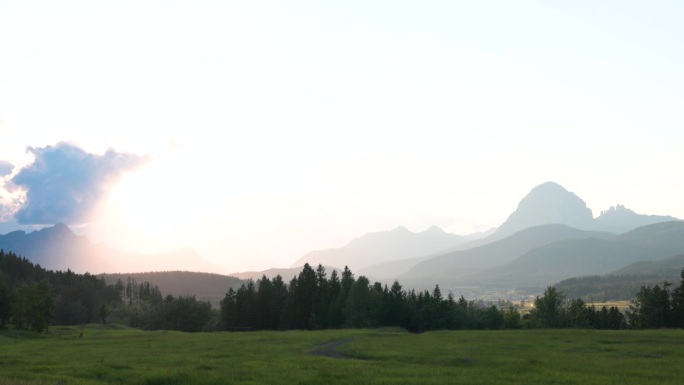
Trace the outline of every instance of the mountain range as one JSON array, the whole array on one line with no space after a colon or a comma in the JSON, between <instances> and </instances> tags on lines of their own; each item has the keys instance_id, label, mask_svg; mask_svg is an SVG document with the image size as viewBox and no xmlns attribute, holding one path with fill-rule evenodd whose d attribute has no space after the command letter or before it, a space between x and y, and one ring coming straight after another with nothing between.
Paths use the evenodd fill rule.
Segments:
<instances>
[{"instance_id":1,"label":"mountain range","mask_svg":"<svg viewBox=\"0 0 684 385\"><path fill-rule=\"evenodd\" d=\"M589 238L596 239L609 239L616 236L612 233L580 230L561 224L546 224L524 229L508 237L490 242L480 246L441 255L419 263L397 278L410 286L422 287L429 282L450 286L463 282L465 278L480 271L505 264L512 263L532 250L542 246L565 240Z\"/></svg>"},{"instance_id":2,"label":"mountain range","mask_svg":"<svg viewBox=\"0 0 684 385\"><path fill-rule=\"evenodd\" d=\"M403 228L398 228L393 231L367 234L340 248L308 253L294 264L300 267L304 262L315 263L326 263L339 266L347 265L356 272L387 283L395 279L410 287L425 287L439 283L453 288L458 282L472 286L473 277L484 279L476 273L505 264L516 264L515 260L536 248L560 241L586 238L600 240L609 240L621 233L652 224L677 221L675 217L638 214L622 205L616 205L603 212L595 219L583 199L554 182L547 182L535 187L521 200L516 209L500 227L490 234L480 238L447 238L441 229L431 228L433 235L440 234L445 241L440 243L423 236L428 232L414 234ZM594 243L596 247L600 247L598 242L584 241ZM403 247L406 243L415 247ZM452 240L452 244L444 246Z\"/></svg>"},{"instance_id":3,"label":"mountain range","mask_svg":"<svg viewBox=\"0 0 684 385\"><path fill-rule=\"evenodd\" d=\"M398 227L390 231L368 233L361 237L353 240L343 247L309 252L297 260L291 267L299 267L307 263L314 265L320 264L341 267L348 266L353 270L359 270L380 263L425 255L439 250L466 242L470 238L445 232L437 226L433 226L420 233L414 233L403 227Z\"/></svg>"},{"instance_id":4,"label":"mountain range","mask_svg":"<svg viewBox=\"0 0 684 385\"><path fill-rule=\"evenodd\" d=\"M648 215L638 214L622 205L617 205L601 212L599 216L594 219L591 211L583 200L576 195L555 182L547 182L533 188L520 202L517 208L502 225L497 228L495 236L499 238L510 235L529 227L546 224L564 224L579 229L611 232L617 234L632 230L638 227L661 222L675 221L679 219L669 216Z\"/></svg>"},{"instance_id":5,"label":"mountain range","mask_svg":"<svg viewBox=\"0 0 684 385\"><path fill-rule=\"evenodd\" d=\"M503 224L490 233L467 236L450 234L435 226L416 234L401 226L389 231L368 233L341 247L314 251L302 256L289 268L232 274L238 278L258 280L263 275L271 278L279 273L286 281L297 274L305 262L314 265L323 264L328 272L349 266L353 273L389 284L397 278L406 288L431 289L438 283L443 290L458 293L463 287L478 288L483 291L489 288L542 290L545 286L571 277L619 272L623 268L639 269L637 262L653 262L684 253L684 223L673 217L638 214L622 205L613 206L595 218L583 200L557 183L548 182L535 187L525 196ZM16 231L0 237L0 249L10 250L50 269L71 269L77 272L109 272L132 271L131 266L136 266L137 271L157 271L161 265L167 270L213 271L213 267L190 249L161 254L126 253L107 246L91 244L87 238L75 235L66 225L57 225L29 233Z\"/></svg>"},{"instance_id":6,"label":"mountain range","mask_svg":"<svg viewBox=\"0 0 684 385\"><path fill-rule=\"evenodd\" d=\"M674 221L644 226L618 236L605 238L593 237L574 238L556 241L533 249L511 261L488 269L484 269L461 280L459 282L489 286L525 288L523 287L538 288L552 284L565 278L590 275L603 274L617 270L638 261L654 261L684 253L684 222Z\"/></svg>"},{"instance_id":7,"label":"mountain range","mask_svg":"<svg viewBox=\"0 0 684 385\"><path fill-rule=\"evenodd\" d=\"M56 270L63 270L70 269L75 272L80 273L122 272L134 270L141 271L160 271L159 265L169 270L210 271L216 268L191 249L179 249L172 252L148 254L122 251L105 245L91 243L87 237L77 235L65 224L60 223L53 226L27 233L23 231L16 231L0 236L0 249L13 252L18 255L23 256L47 269Z\"/></svg>"}]
</instances>

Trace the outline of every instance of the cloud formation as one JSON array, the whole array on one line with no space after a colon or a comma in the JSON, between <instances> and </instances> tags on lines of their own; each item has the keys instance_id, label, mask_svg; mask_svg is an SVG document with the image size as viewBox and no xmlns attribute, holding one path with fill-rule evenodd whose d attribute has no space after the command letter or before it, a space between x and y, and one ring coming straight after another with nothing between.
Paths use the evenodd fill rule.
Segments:
<instances>
[{"instance_id":1,"label":"cloud formation","mask_svg":"<svg viewBox=\"0 0 684 385\"><path fill-rule=\"evenodd\" d=\"M11 198L8 193L5 189L5 185L7 184L9 177L13 169L13 165L9 162L0 160L0 222L8 221L16 210L13 207Z\"/></svg>"},{"instance_id":2,"label":"cloud formation","mask_svg":"<svg viewBox=\"0 0 684 385\"><path fill-rule=\"evenodd\" d=\"M133 169L143 164L147 158L133 154L119 153L111 149L102 155L90 154L71 144L61 143L56 145L39 148L27 148L35 157L33 162L19 171L10 181L25 192L25 197L20 207L14 216L19 224L53 224L61 222L68 224L79 224L88 220L88 216L110 185L118 179L125 171Z\"/></svg>"},{"instance_id":3,"label":"cloud formation","mask_svg":"<svg viewBox=\"0 0 684 385\"><path fill-rule=\"evenodd\" d=\"M13 170L14 166L10 163L9 162L0 160L0 177L2 177L11 174L12 170Z\"/></svg>"}]
</instances>

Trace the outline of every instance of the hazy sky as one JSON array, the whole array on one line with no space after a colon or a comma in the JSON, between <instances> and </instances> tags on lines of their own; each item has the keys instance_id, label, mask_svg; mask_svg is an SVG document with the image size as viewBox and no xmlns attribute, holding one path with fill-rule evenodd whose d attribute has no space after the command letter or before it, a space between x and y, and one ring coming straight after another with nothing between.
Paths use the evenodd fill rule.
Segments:
<instances>
[{"instance_id":1,"label":"hazy sky","mask_svg":"<svg viewBox=\"0 0 684 385\"><path fill-rule=\"evenodd\" d=\"M502 223L531 188L548 180L556 181L585 200L595 215L618 202L640 213L684 216L684 48L684 3L669 1L475 1L346 1L342 2L262 1L0 1L0 221L0 230L62 218L79 232L128 250L161 251L187 245L230 271L286 266L311 249L337 247L366 232L388 230L400 225L419 232L434 224L456 234L485 230Z\"/></svg>"}]
</instances>

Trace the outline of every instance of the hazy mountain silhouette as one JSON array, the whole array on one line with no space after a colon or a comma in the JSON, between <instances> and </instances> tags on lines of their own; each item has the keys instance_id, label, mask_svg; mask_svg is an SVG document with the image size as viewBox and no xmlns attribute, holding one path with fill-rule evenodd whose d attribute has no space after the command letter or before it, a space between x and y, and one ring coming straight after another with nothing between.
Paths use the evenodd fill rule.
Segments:
<instances>
[{"instance_id":1,"label":"hazy mountain silhouette","mask_svg":"<svg viewBox=\"0 0 684 385\"><path fill-rule=\"evenodd\" d=\"M0 236L0 249L13 252L28 259L33 263L38 264L47 269L56 270L65 270L70 267L73 271L83 272L83 267L93 266L98 262L90 252L90 244L87 238L75 235L65 224L60 223L50 227L28 233L24 231L16 231Z\"/></svg>"},{"instance_id":2,"label":"hazy mountain silhouette","mask_svg":"<svg viewBox=\"0 0 684 385\"><path fill-rule=\"evenodd\" d=\"M495 232L495 228L489 231L472 234L465 236L466 241L428 254L416 257L386 261L366 267L356 271L359 275L363 275L384 281L391 281L401 276L418 264L424 261L443 255L462 250L472 249L492 242L496 240L493 236Z\"/></svg>"},{"instance_id":3,"label":"hazy mountain silhouette","mask_svg":"<svg viewBox=\"0 0 684 385\"><path fill-rule=\"evenodd\" d=\"M501 226L496 230L496 237L506 236L528 227L551 223L564 224L578 229L604 231L620 234L642 226L663 222L674 221L679 219L669 216L648 215L638 214L622 205L614 206L602 212L600 216L594 219L590 210L582 199L555 182L546 182L532 189L519 203L517 208Z\"/></svg>"},{"instance_id":4,"label":"hazy mountain silhouette","mask_svg":"<svg viewBox=\"0 0 684 385\"><path fill-rule=\"evenodd\" d=\"M601 215L595 219L595 228L615 233L623 233L642 226L658 223L679 220L671 216L648 215L638 214L622 205L616 205L601 213Z\"/></svg>"},{"instance_id":5,"label":"hazy mountain silhouette","mask_svg":"<svg viewBox=\"0 0 684 385\"><path fill-rule=\"evenodd\" d=\"M479 271L512 261L535 248L561 240L593 237L599 239L610 239L617 236L609 233L580 230L562 224L546 224L525 229L505 238L478 247L454 252L429 259L418 264L399 278L400 282L406 282L408 286L415 285L421 287L426 285L458 283L464 277Z\"/></svg>"},{"instance_id":6,"label":"hazy mountain silhouette","mask_svg":"<svg viewBox=\"0 0 684 385\"><path fill-rule=\"evenodd\" d=\"M517 208L499 228L491 234L479 239L463 240L452 245L426 253L406 257L407 253L413 255L414 251L392 249L390 253L376 252L368 252L367 244L372 244L374 250L388 249L390 245L402 247L401 243L390 237L392 233L409 232L401 227L391 232L373 233L352 242L344 248L312 252L296 262L300 264L307 260L321 260L333 265L339 266L350 265L357 273L385 281L390 281L397 278L422 281L417 277L432 276L431 268L439 276L459 277L486 267L494 267L490 262L501 259L499 252L478 248L506 238L523 230L549 224L564 225L580 230L606 232L617 234L647 225L677 219L669 216L640 215L620 205L610 208L595 219L584 201L576 195L555 182L547 182L533 188L519 203ZM568 237L555 238L546 234L540 238L529 243L530 247L537 247L555 240L565 239ZM529 250L524 248L501 251L511 260ZM604 234L595 238L606 238L608 234ZM377 258L379 254L387 257ZM534 233L530 233L530 237L535 237ZM585 234L581 237L586 237L591 235ZM358 262L359 257L364 261Z\"/></svg>"},{"instance_id":7,"label":"hazy mountain silhouette","mask_svg":"<svg viewBox=\"0 0 684 385\"><path fill-rule=\"evenodd\" d=\"M659 260L653 261L641 261L633 263L613 272L609 273L609 275L625 275L648 274L667 277L674 277L674 280L670 280L671 283L675 283L679 281L681 271L684 267L684 254L682 254Z\"/></svg>"},{"instance_id":8,"label":"hazy mountain silhouette","mask_svg":"<svg viewBox=\"0 0 684 385\"><path fill-rule=\"evenodd\" d=\"M78 273L90 273L134 271L181 270L198 271L212 271L216 268L191 249L181 249L170 252L149 254L129 252L125 252L109 246L90 243L87 237L74 234L66 225L60 223L56 225L28 233L21 231L16 231L0 236L0 249L13 252L28 259L32 262L52 270L71 270Z\"/></svg>"},{"instance_id":9,"label":"hazy mountain silhouette","mask_svg":"<svg viewBox=\"0 0 684 385\"><path fill-rule=\"evenodd\" d=\"M467 237L447 233L438 227L433 226L420 233L414 233L403 227L398 227L390 231L368 233L361 237L353 240L343 247L310 252L300 258L294 263L293 267L303 266L304 262L314 266L321 264L328 266L349 267L353 272L376 264L393 260L397 260L426 255L467 241Z\"/></svg>"},{"instance_id":10,"label":"hazy mountain silhouette","mask_svg":"<svg viewBox=\"0 0 684 385\"><path fill-rule=\"evenodd\" d=\"M435 226L416 234L401 226L391 231L369 233L348 243L343 247L311 252L303 256L290 269L270 269L265 271L236 273L239 278L258 280L265 274L269 279L279 273L285 281L298 274L303 264L308 263L314 267L323 263L329 275L333 269L348 266L357 276L361 274L387 282L397 278L404 286L414 288L430 288L439 283L445 289L458 286L541 287L569 277L610 272L637 261L650 261L684 253L684 223L672 217L637 214L621 205L610 208L595 219L583 200L556 183L548 182L534 188L521 200L516 209L494 233L479 239L447 233ZM166 253L148 254L124 252L108 246L91 244L86 237L75 235L64 223L33 232L17 231L0 236L0 248L17 253L48 269L98 273L103 272L176 270L199 271L216 271L216 267L208 263L193 250L183 249ZM630 230L618 236L612 232Z\"/></svg>"},{"instance_id":11,"label":"hazy mountain silhouette","mask_svg":"<svg viewBox=\"0 0 684 385\"><path fill-rule=\"evenodd\" d=\"M461 279L459 284L476 284L486 286L513 287L534 287L541 288L567 278L589 275L606 274L640 261L653 261L684 253L684 222L674 221L644 226L610 239L587 238L562 240L534 249L510 262L494 268L485 270Z\"/></svg>"},{"instance_id":12,"label":"hazy mountain silhouette","mask_svg":"<svg viewBox=\"0 0 684 385\"><path fill-rule=\"evenodd\" d=\"M418 264L426 260L433 258L435 254L431 254L426 256L403 259L388 261L363 268L355 272L356 274L387 282L397 279Z\"/></svg>"},{"instance_id":13,"label":"hazy mountain silhouette","mask_svg":"<svg viewBox=\"0 0 684 385\"><path fill-rule=\"evenodd\" d=\"M519 203L517 208L495 232L498 237L507 236L527 228L547 224L564 224L579 229L593 229L593 218L591 210L587 207L585 202L576 195L555 182L546 182L532 189Z\"/></svg>"}]
</instances>

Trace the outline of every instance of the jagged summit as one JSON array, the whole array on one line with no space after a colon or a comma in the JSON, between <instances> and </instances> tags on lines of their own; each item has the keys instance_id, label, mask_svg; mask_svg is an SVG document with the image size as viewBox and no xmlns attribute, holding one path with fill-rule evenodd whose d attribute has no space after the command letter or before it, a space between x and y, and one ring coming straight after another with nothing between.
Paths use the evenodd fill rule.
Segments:
<instances>
[{"instance_id":1,"label":"jagged summit","mask_svg":"<svg viewBox=\"0 0 684 385\"><path fill-rule=\"evenodd\" d=\"M563 224L577 228L592 228L593 216L591 210L587 208L586 203L575 194L567 190L559 184L554 182L546 182L532 189L520 202L517 208L499 228L496 234L502 236L509 235L526 228L546 224Z\"/></svg>"},{"instance_id":2,"label":"jagged summit","mask_svg":"<svg viewBox=\"0 0 684 385\"><path fill-rule=\"evenodd\" d=\"M678 221L676 217L669 216L647 215L639 214L625 207L624 205L619 204L615 206L611 206L608 210L601 212L600 216L595 219L595 223L597 228L615 233L622 233L630 230L639 227L662 222Z\"/></svg>"}]
</instances>

